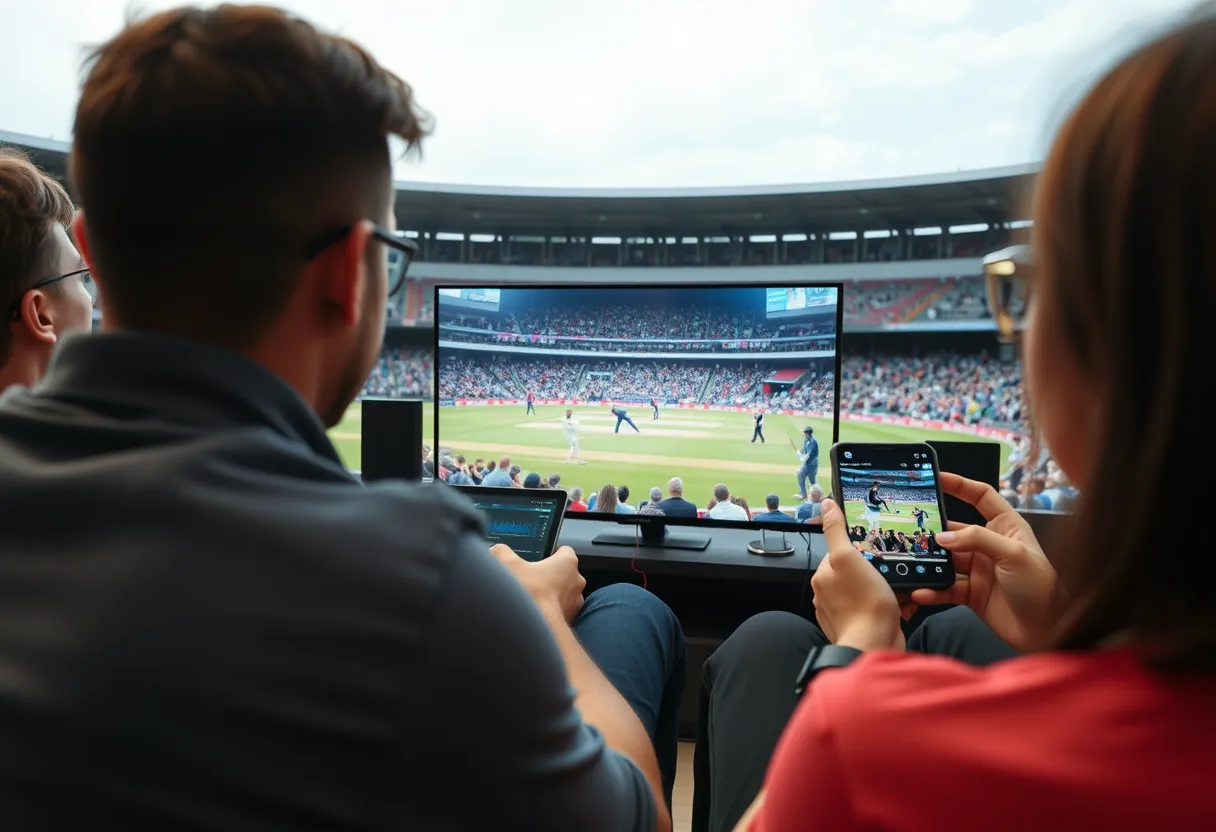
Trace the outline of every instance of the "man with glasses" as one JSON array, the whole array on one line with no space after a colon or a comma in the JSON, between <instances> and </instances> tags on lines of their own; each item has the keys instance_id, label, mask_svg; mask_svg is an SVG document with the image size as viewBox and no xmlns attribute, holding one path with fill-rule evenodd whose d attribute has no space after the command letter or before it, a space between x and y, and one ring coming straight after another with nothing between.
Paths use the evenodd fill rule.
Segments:
<instances>
[{"instance_id":1,"label":"man with glasses","mask_svg":"<svg viewBox=\"0 0 1216 832\"><path fill-rule=\"evenodd\" d=\"M32 164L24 155L10 148L0 148L0 304L5 316L0 331L0 391L12 385L32 386L40 379L58 342L66 335L89 330L92 320L92 297L88 289L89 271L67 235L75 211L63 187Z\"/></svg>"},{"instance_id":2,"label":"man with glasses","mask_svg":"<svg viewBox=\"0 0 1216 832\"><path fill-rule=\"evenodd\" d=\"M276 8L225 5L169 10L132 23L90 56L76 114L70 172L81 210L74 230L106 310L100 334L63 345L36 390L11 392L0 401L0 779L0 816L11 829L473 829L668 830L684 641L671 610L639 587L623 583L583 598L577 559L568 547L535 564L485 542L483 516L453 488L386 482L363 486L346 470L327 435L359 391L382 351L386 301L405 275L389 267L415 250L395 229L390 136L416 148L429 130L408 86L361 48Z\"/></svg>"}]
</instances>

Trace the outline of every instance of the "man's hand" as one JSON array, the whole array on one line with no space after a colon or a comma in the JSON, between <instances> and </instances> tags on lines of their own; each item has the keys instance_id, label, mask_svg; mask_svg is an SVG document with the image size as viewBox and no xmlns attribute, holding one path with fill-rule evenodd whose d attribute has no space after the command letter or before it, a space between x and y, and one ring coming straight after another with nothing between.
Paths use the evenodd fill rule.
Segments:
<instances>
[{"instance_id":1,"label":"man's hand","mask_svg":"<svg viewBox=\"0 0 1216 832\"><path fill-rule=\"evenodd\" d=\"M570 625L580 612L583 604L583 591L586 585L585 578L579 573L577 556L573 549L567 546L559 547L550 557L535 563L523 560L506 545L497 544L489 550L520 582L544 614L557 616Z\"/></svg>"},{"instance_id":2,"label":"man's hand","mask_svg":"<svg viewBox=\"0 0 1216 832\"><path fill-rule=\"evenodd\" d=\"M862 650L877 649L904 649L905 643L900 624L901 610L893 590L879 572L855 548L848 536L846 518L834 501L826 499L822 503L823 527L828 553L811 580L817 619L825 634L832 643Z\"/></svg>"}]
</instances>

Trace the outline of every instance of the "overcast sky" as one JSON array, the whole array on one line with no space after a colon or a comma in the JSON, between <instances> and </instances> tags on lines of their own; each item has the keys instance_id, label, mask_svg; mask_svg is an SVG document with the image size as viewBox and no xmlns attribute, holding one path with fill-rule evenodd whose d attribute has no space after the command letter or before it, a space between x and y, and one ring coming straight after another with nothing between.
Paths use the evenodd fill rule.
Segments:
<instances>
[{"instance_id":1,"label":"overcast sky","mask_svg":"<svg viewBox=\"0 0 1216 832\"><path fill-rule=\"evenodd\" d=\"M404 163L397 172L401 179L502 185L647 187L770 184L875 178L987 167L1039 160L1061 111L1115 56L1191 3L1176 0L581 0L296 0L283 5L366 44L379 59L411 82L438 125L421 161ZM130 4L124 0L0 0L0 129L68 139L82 49L116 33ZM144 1L137 7L154 11L180 3Z\"/></svg>"}]
</instances>

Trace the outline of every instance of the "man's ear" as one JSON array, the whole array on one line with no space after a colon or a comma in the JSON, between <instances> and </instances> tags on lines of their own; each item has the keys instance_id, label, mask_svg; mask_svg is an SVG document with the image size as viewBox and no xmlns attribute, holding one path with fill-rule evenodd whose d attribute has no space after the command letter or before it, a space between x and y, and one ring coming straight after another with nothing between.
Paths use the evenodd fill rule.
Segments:
<instances>
[{"instance_id":1,"label":"man's ear","mask_svg":"<svg viewBox=\"0 0 1216 832\"><path fill-rule=\"evenodd\" d=\"M334 248L334 253L337 259L332 270L329 285L329 299L341 308L341 322L347 326L355 326L360 319L366 294L375 290L371 283L372 276L368 268L368 248L372 243L373 224L367 220L361 220L354 225L341 245Z\"/></svg>"},{"instance_id":2,"label":"man's ear","mask_svg":"<svg viewBox=\"0 0 1216 832\"><path fill-rule=\"evenodd\" d=\"M40 290L35 290L26 294L20 302L19 313L21 322L33 339L48 344L54 344L58 341L52 309L44 292Z\"/></svg>"}]
</instances>

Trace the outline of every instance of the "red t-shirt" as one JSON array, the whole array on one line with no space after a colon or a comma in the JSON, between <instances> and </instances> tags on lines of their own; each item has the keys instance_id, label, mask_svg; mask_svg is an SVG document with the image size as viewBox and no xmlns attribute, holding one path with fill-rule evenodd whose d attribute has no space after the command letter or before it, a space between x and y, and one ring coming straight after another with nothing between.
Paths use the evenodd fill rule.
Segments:
<instances>
[{"instance_id":1,"label":"red t-shirt","mask_svg":"<svg viewBox=\"0 0 1216 832\"><path fill-rule=\"evenodd\" d=\"M981 670L947 658L887 653L868 654L846 669L824 671L812 683L781 738L767 773L765 802L750 828L751 832L885 830L911 832L965 829L985 832L1079 830L1216 830L1216 678L1159 675L1146 669L1129 650L1046 654L1009 660Z\"/></svg>"}]
</instances>

